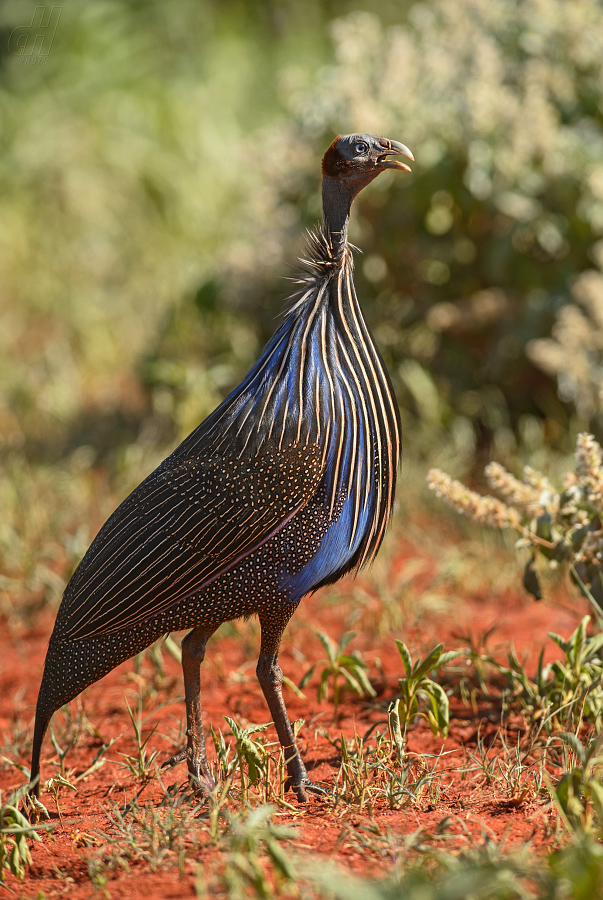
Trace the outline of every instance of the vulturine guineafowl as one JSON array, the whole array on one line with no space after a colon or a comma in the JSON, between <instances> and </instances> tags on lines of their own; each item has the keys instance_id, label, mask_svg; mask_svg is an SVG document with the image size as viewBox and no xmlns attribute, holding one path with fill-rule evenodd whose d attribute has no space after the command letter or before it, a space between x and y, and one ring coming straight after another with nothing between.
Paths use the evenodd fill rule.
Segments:
<instances>
[{"instance_id":1,"label":"vulturine guineafowl","mask_svg":"<svg viewBox=\"0 0 603 900\"><path fill-rule=\"evenodd\" d=\"M224 621L257 614L262 628L257 674L286 757L290 783L302 802L313 787L298 751L281 693L282 673L277 659L283 631L303 596L370 562L380 547L392 508L400 446L399 412L387 371L366 325L354 288L352 252L347 237L351 205L358 192L386 169L410 170L391 155L413 156L404 145L365 133L337 137L322 158L324 224L310 236L308 259L304 260L296 294L283 322L246 378L203 423L121 503L99 532L67 585L49 644L36 712L31 778L37 793L42 741L54 711L113 669L169 631L193 628L181 643L187 722L187 745L166 764L186 760L191 779L203 793L214 787L205 752L199 671L208 639Z\"/></svg>"}]
</instances>

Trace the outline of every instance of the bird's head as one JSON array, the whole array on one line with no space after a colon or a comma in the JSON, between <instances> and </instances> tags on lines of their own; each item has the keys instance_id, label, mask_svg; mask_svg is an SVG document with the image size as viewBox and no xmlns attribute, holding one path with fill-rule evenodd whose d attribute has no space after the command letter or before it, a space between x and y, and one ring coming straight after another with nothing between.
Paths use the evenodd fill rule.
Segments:
<instances>
[{"instance_id":1,"label":"bird's head","mask_svg":"<svg viewBox=\"0 0 603 900\"><path fill-rule=\"evenodd\" d=\"M326 152L322 161L322 173L324 177L348 182L354 194L375 178L378 174L386 169L411 170L407 165L397 160L387 158L393 155L401 155L413 160L414 158L410 150L403 144L366 133L337 136Z\"/></svg>"},{"instance_id":2,"label":"bird's head","mask_svg":"<svg viewBox=\"0 0 603 900\"><path fill-rule=\"evenodd\" d=\"M405 163L387 157L401 155L413 160L412 152L403 144L366 133L358 133L337 137L326 151L322 161L322 189L325 224L334 248L340 251L346 243L347 227L351 205L356 195L378 175L386 169L411 170Z\"/></svg>"}]
</instances>

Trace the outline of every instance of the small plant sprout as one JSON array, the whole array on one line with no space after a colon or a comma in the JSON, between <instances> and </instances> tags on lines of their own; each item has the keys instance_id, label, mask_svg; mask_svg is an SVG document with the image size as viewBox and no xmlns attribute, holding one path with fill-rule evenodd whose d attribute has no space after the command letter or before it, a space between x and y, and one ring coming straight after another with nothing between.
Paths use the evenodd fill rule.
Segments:
<instances>
[{"instance_id":1,"label":"small plant sprout","mask_svg":"<svg viewBox=\"0 0 603 900\"><path fill-rule=\"evenodd\" d=\"M558 736L571 751L577 764L565 772L555 788L550 788L553 799L569 831L576 834L596 833L600 836L603 826L603 785L601 781L603 770L603 737L599 736L590 740L585 747L576 735L568 732L562 732Z\"/></svg>"},{"instance_id":2,"label":"small plant sprout","mask_svg":"<svg viewBox=\"0 0 603 900\"><path fill-rule=\"evenodd\" d=\"M543 666L544 648L540 652L535 676L531 679L512 646L507 651L507 666L488 655L479 656L481 662L502 675L506 681L505 689L513 705L520 710L527 720L542 727L546 734L552 735L563 729L577 731L584 722L591 724L599 734L603 728L603 660L600 653L603 647L603 633L599 631L591 636L587 635L590 616L586 615L569 637L565 639L549 631L549 636L563 652L564 657Z\"/></svg>"},{"instance_id":3,"label":"small plant sprout","mask_svg":"<svg viewBox=\"0 0 603 900\"><path fill-rule=\"evenodd\" d=\"M64 749L59 744L55 735L54 731L51 726L50 733L51 742L58 756L59 761L57 765L61 776L66 780L69 776L66 765L66 758L69 751L73 748L77 741L79 734L79 730L74 730L70 740Z\"/></svg>"},{"instance_id":4,"label":"small plant sprout","mask_svg":"<svg viewBox=\"0 0 603 900\"><path fill-rule=\"evenodd\" d=\"M105 755L108 750L118 741L121 736L121 734L102 744L98 750L90 766L83 772L76 777L74 781L78 782L84 780L97 771L107 762Z\"/></svg>"},{"instance_id":5,"label":"small plant sprout","mask_svg":"<svg viewBox=\"0 0 603 900\"><path fill-rule=\"evenodd\" d=\"M27 866L31 865L32 861L31 855L27 840L41 841L38 832L39 826L32 825L18 808L27 788L25 786L9 796L7 804L3 804L0 793L0 882L4 882L6 869L19 880L23 880Z\"/></svg>"},{"instance_id":6,"label":"small plant sprout","mask_svg":"<svg viewBox=\"0 0 603 900\"><path fill-rule=\"evenodd\" d=\"M329 691L329 683L332 683L332 693L334 709L334 721L337 719L342 689L346 686L360 696L368 695L374 697L376 693L367 676L367 665L356 650L351 653L345 653L346 648L355 636L355 632L345 634L340 640L338 645L325 633L317 630L316 634L323 646L328 658L314 663L302 678L299 686L303 689L309 682L316 668L322 666L317 693L319 702L327 698Z\"/></svg>"},{"instance_id":7,"label":"small plant sprout","mask_svg":"<svg viewBox=\"0 0 603 900\"><path fill-rule=\"evenodd\" d=\"M101 886L105 872L121 868L127 871L130 862L146 863L152 871L177 861L179 870L182 875L187 854L194 852L200 844L204 827L198 818L203 804L190 803L190 798L166 789L158 778L159 785L166 792L159 806L152 805L140 806L136 797L121 809L115 804L111 804L106 812L110 828L108 833L96 832L103 843L89 862L89 873L93 881Z\"/></svg>"},{"instance_id":8,"label":"small plant sprout","mask_svg":"<svg viewBox=\"0 0 603 900\"><path fill-rule=\"evenodd\" d=\"M536 559L544 559L551 569L564 563L569 569L572 579L590 601L599 620L603 620L603 582L601 577L603 564L603 450L591 434L581 433L577 439L574 470L565 474L563 490L557 491L543 474L525 466L522 482L498 464L492 461L486 468L485 473L490 485L504 500L478 494L438 469L433 469L428 473L427 482L430 489L461 513L479 522L501 529L512 528L520 535L516 546L529 554L524 573L523 586L538 600L542 595Z\"/></svg>"},{"instance_id":9,"label":"small plant sprout","mask_svg":"<svg viewBox=\"0 0 603 900\"><path fill-rule=\"evenodd\" d=\"M216 756L217 767L216 780L221 781L228 779L237 768L238 761L237 757L231 758L232 746L225 739L221 729L217 734L211 724L210 731Z\"/></svg>"},{"instance_id":10,"label":"small plant sprout","mask_svg":"<svg viewBox=\"0 0 603 900\"><path fill-rule=\"evenodd\" d=\"M120 764L128 769L133 775L142 781L147 781L153 776L153 765L159 753L158 749L153 751L147 757L147 746L157 727L156 724L146 738L142 741L142 728L143 724L142 715L142 696L139 694L138 714L136 719L127 699L124 694L124 696L129 716L134 730L137 747L137 756L131 756L120 751L119 755L123 757L125 762Z\"/></svg>"},{"instance_id":11,"label":"small plant sprout","mask_svg":"<svg viewBox=\"0 0 603 900\"><path fill-rule=\"evenodd\" d=\"M59 796L62 788L67 788L72 791L77 793L78 788L60 773L59 773L48 780L45 785L46 789L51 795L55 803L61 825L63 824L62 815L59 802Z\"/></svg>"},{"instance_id":12,"label":"small plant sprout","mask_svg":"<svg viewBox=\"0 0 603 900\"><path fill-rule=\"evenodd\" d=\"M272 723L244 728L228 716L224 717L235 739L235 745L241 780L241 790L243 798L247 799L249 786L257 784L266 767L267 751L265 745L251 737L254 734L265 732ZM247 779L245 775L245 768L247 768Z\"/></svg>"},{"instance_id":13,"label":"small plant sprout","mask_svg":"<svg viewBox=\"0 0 603 900\"><path fill-rule=\"evenodd\" d=\"M595 726L596 731L600 733L603 727L603 660L600 655L603 645L603 633L601 632L589 637L586 630L591 616L585 616L567 641L556 634L549 632L549 637L558 645L565 655L565 659L552 661L550 668L552 700L555 708L561 711L565 708L570 708L573 720L578 720L578 716L585 718Z\"/></svg>"},{"instance_id":14,"label":"small plant sprout","mask_svg":"<svg viewBox=\"0 0 603 900\"><path fill-rule=\"evenodd\" d=\"M259 793L261 799L265 802L276 802L279 806L290 807L284 798L288 777L286 767L286 760L284 751L277 742L267 743L252 739L251 734L265 731L271 723L261 726L244 729L233 720L225 716L235 740L235 752L231 759L232 746L225 739L221 731L217 734L211 726L211 733L217 760L217 783L227 783L230 788L235 772L239 770L243 797L248 800L248 788L251 784ZM302 718L293 723L293 728L296 739L304 722ZM273 747L278 747L277 755L268 751ZM247 786L245 782L245 765L247 769Z\"/></svg>"},{"instance_id":15,"label":"small plant sprout","mask_svg":"<svg viewBox=\"0 0 603 900\"><path fill-rule=\"evenodd\" d=\"M288 826L275 824L272 820L274 807L265 805L253 810L246 810L238 814L229 813L230 826L225 836L228 848L222 880L228 897L233 898L252 896L259 898L282 896L281 891L296 882L298 877L292 860L282 847L280 842L290 842L298 836L297 830ZM266 868L261 857L268 857L270 874Z\"/></svg>"},{"instance_id":16,"label":"small plant sprout","mask_svg":"<svg viewBox=\"0 0 603 900\"><path fill-rule=\"evenodd\" d=\"M408 647L403 641L395 640L405 669L405 677L397 680L401 696L391 704L388 710L388 723L392 742L396 748L400 761L404 755L407 729L418 714L427 720L434 735L447 736L449 727L449 704L448 697L443 687L427 676L445 663L457 657L461 651L453 651L443 652L443 643L436 646L424 660L418 659L413 663ZM427 701L427 705L423 706L421 701Z\"/></svg>"},{"instance_id":17,"label":"small plant sprout","mask_svg":"<svg viewBox=\"0 0 603 900\"><path fill-rule=\"evenodd\" d=\"M336 779L336 786L341 778L341 789L337 791L346 801L356 804L361 811L367 803L370 805L370 799L369 786L374 774L375 767L371 759L373 755L365 751L363 740L357 735L348 743L342 734L341 739L341 762L340 771Z\"/></svg>"},{"instance_id":18,"label":"small plant sprout","mask_svg":"<svg viewBox=\"0 0 603 900\"><path fill-rule=\"evenodd\" d=\"M425 789L434 785L441 778L435 774L436 765L443 753L438 755L431 771L425 763L426 757L414 758L408 756L397 764L392 758L392 742L386 735L376 730L374 744L368 742L368 734L363 738L356 734L348 741L343 734L338 738L333 738L323 729L323 735L335 749L341 752L341 764L334 783L334 808L343 803L355 806L360 811L367 809L372 815L376 801L386 800L390 809L394 810L418 802Z\"/></svg>"}]
</instances>

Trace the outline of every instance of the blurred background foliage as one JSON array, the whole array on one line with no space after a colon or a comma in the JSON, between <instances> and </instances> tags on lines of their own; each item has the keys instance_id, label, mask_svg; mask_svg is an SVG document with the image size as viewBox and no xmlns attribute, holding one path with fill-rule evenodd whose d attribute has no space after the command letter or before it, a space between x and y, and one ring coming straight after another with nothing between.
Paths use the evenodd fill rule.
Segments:
<instances>
[{"instance_id":1,"label":"blurred background foliage","mask_svg":"<svg viewBox=\"0 0 603 900\"><path fill-rule=\"evenodd\" d=\"M30 23L37 3L6 1L0 9L0 363L0 594L8 604L16 587L56 592L104 518L121 498L238 383L275 327L297 256L303 253L302 231L320 218L320 155L336 134L360 129L404 141L417 157L412 175L384 174L360 197L350 236L364 251L357 258L357 286L369 321L391 372L402 405L407 458L463 474L493 455L513 467L515 459L573 447L576 430L587 428L601 438L603 346L603 76L601 61L603 6L596 0L474 0L411 2L346 0L204 2L200 0L75 0L63 6L50 53L43 64L26 64L8 45L12 29Z\"/></svg>"}]
</instances>

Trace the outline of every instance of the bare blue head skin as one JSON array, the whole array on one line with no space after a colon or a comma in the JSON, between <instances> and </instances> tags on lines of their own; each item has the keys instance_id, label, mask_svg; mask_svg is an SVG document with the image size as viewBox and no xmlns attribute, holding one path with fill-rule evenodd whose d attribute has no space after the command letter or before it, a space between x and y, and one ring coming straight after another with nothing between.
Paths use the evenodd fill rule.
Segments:
<instances>
[{"instance_id":1,"label":"bare blue head skin","mask_svg":"<svg viewBox=\"0 0 603 900\"><path fill-rule=\"evenodd\" d=\"M322 188L323 210L325 224L330 236L333 248L336 253L341 250L347 239L347 229L352 202L357 194L378 175L386 169L397 169L410 172L410 167L399 161L387 158L393 155L402 155L414 161L411 151L403 144L366 133L358 133L337 137L333 142L324 155L322 162Z\"/></svg>"}]
</instances>

